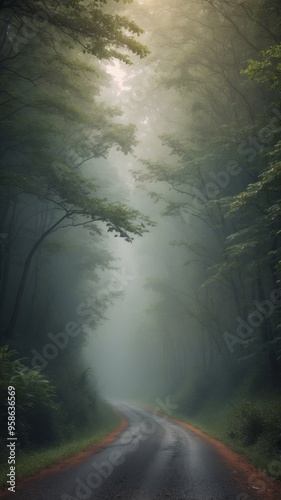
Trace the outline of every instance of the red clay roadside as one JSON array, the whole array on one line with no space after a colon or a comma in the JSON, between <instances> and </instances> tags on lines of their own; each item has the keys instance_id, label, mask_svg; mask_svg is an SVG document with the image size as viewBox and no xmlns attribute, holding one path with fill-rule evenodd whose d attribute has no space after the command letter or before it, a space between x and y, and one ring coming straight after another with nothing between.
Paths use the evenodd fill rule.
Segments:
<instances>
[{"instance_id":1,"label":"red clay roadside","mask_svg":"<svg viewBox=\"0 0 281 500\"><path fill-rule=\"evenodd\" d=\"M212 437L192 425L177 419L172 418L161 412L154 410L155 415L156 414L180 425L186 428L195 434L211 443L218 451L224 462L230 471L232 478L238 483L242 493L236 500L249 500L253 499L266 500L281 500L281 483L275 480L263 471L256 468L242 456L232 450L219 440ZM151 407L135 402L139 405L151 411L153 411Z\"/></svg>"},{"instance_id":2,"label":"red clay roadside","mask_svg":"<svg viewBox=\"0 0 281 500\"><path fill-rule=\"evenodd\" d=\"M120 422L118 427L108 435L99 442L93 445L89 448L72 457L62 460L52 465L45 469L41 470L30 476L21 480L17 481L17 488L22 486L34 480L38 481L46 477L51 474L69 469L82 462L93 454L97 453L108 446L110 444L128 427L128 422L122 414L117 410L113 408L114 412L120 417ZM6 488L2 488L0 494L0 498L6 498L9 494L9 498L11 495L9 491L8 493Z\"/></svg>"}]
</instances>

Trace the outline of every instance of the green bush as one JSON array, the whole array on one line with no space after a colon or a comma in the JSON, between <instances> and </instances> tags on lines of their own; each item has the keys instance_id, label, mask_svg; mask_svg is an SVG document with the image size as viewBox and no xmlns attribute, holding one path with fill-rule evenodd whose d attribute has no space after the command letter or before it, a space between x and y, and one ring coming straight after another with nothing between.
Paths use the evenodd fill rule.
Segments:
<instances>
[{"instance_id":1,"label":"green bush","mask_svg":"<svg viewBox=\"0 0 281 500\"><path fill-rule=\"evenodd\" d=\"M261 435L265 427L264 419L259 408L252 402L244 401L235 407L228 424L228 435L233 439L237 439L247 446L254 444Z\"/></svg>"},{"instance_id":2,"label":"green bush","mask_svg":"<svg viewBox=\"0 0 281 500\"><path fill-rule=\"evenodd\" d=\"M22 359L16 359L17 352L9 349L8 345L0 346L0 427L2 436L6 436L7 432L7 416L8 396L7 391L9 386L15 387L16 409L16 429L19 445L25 447L40 442L48 442L51 438L55 436L54 431L55 412L60 408L56 401L55 388L51 381L36 370L27 368L22 362Z\"/></svg>"},{"instance_id":3,"label":"green bush","mask_svg":"<svg viewBox=\"0 0 281 500\"><path fill-rule=\"evenodd\" d=\"M56 380L58 380L57 390L59 398L62 403L65 412L68 416L64 422L68 422L68 427L73 425L73 429L92 425L93 417L97 409L97 397L98 392L96 387L97 383L90 369L84 369L77 365L75 360L71 360L71 364L63 364L63 372L58 370Z\"/></svg>"}]
</instances>

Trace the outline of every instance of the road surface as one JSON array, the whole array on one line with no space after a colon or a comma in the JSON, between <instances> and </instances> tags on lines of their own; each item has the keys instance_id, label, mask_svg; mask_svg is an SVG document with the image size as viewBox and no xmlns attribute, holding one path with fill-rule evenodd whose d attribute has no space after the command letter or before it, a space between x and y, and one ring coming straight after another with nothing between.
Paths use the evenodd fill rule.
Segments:
<instances>
[{"instance_id":1,"label":"road surface","mask_svg":"<svg viewBox=\"0 0 281 500\"><path fill-rule=\"evenodd\" d=\"M28 481L24 484L19 484L16 493L8 496L21 500L91 500L95 499L106 500L118 499L129 500L155 500L165 499L178 500L182 499L195 500L250 500L258 497L243 492L237 481L232 467L226 462L212 443L180 425L135 404L123 402L116 404L117 408L128 420L129 426L117 439L104 448L81 463L76 464L65 470L59 470L51 473L45 477ZM257 498L267 498L265 495Z\"/></svg>"}]
</instances>

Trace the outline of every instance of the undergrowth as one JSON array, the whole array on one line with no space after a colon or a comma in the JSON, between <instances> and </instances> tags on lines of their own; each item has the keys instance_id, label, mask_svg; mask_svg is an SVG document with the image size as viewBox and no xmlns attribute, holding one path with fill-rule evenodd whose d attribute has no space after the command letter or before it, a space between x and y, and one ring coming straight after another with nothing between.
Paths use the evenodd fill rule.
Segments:
<instances>
[{"instance_id":1,"label":"undergrowth","mask_svg":"<svg viewBox=\"0 0 281 500\"><path fill-rule=\"evenodd\" d=\"M93 422L92 426L77 430L75 434L69 439L65 439L59 442L51 443L40 448L36 447L17 452L16 457L16 480L32 475L39 470L50 466L61 460L74 456L80 452L85 450L97 443L117 427L120 420L118 416L108 404L104 402L100 402L96 411L93 415ZM6 488L7 475L7 461L6 450L0 454L1 467L0 478L0 486Z\"/></svg>"}]
</instances>

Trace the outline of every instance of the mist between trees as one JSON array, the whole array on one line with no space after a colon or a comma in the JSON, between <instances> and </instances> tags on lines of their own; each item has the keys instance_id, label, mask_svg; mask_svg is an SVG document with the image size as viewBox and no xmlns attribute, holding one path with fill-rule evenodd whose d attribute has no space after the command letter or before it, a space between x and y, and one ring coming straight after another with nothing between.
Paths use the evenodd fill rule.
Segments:
<instances>
[{"instance_id":1,"label":"mist between trees","mask_svg":"<svg viewBox=\"0 0 281 500\"><path fill-rule=\"evenodd\" d=\"M15 2L1 1L1 238L0 295L1 319L1 392L12 377L18 385L22 424L19 431L22 447L35 446L72 436L80 427L91 425L101 396L118 396L154 400L170 394L183 413L194 415L203 408L209 395L216 394L218 406L226 404L240 390L248 397L269 391L279 396L281 343L280 328L280 251L281 121L280 82L280 6L278 0L237 1L233 0L147 0L123 1ZM278 439L272 439L270 446L271 461L279 454ZM77 311L82 303L91 309L85 321ZM39 422L44 418L44 432L39 434Z\"/></svg>"}]
</instances>

